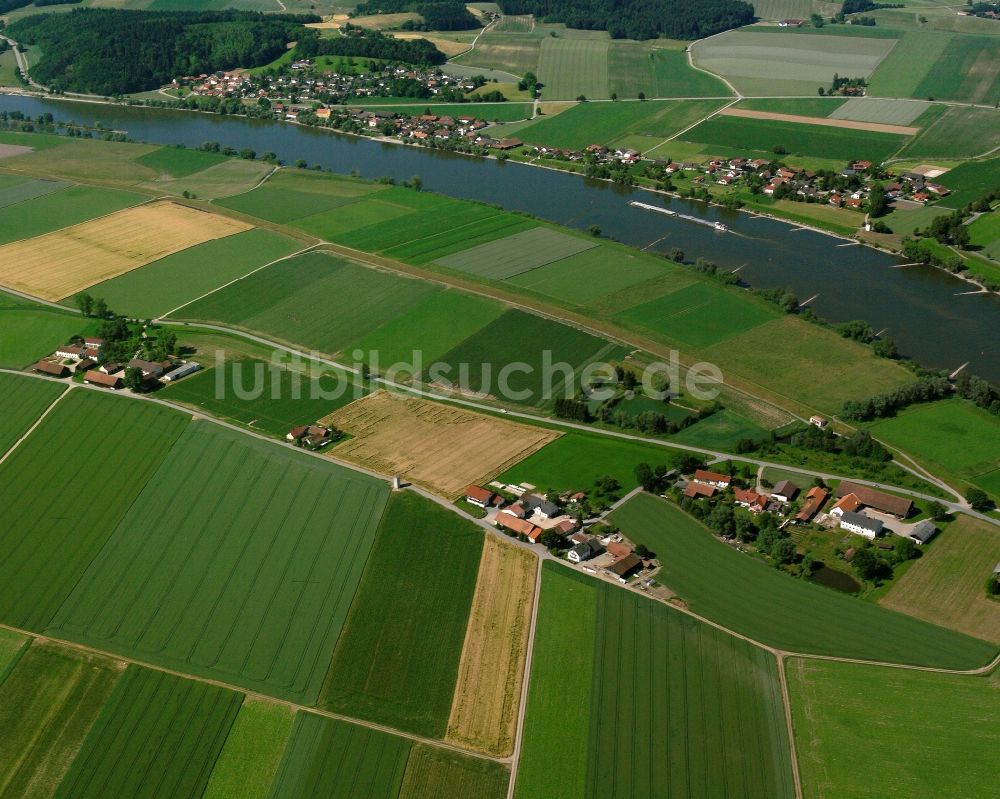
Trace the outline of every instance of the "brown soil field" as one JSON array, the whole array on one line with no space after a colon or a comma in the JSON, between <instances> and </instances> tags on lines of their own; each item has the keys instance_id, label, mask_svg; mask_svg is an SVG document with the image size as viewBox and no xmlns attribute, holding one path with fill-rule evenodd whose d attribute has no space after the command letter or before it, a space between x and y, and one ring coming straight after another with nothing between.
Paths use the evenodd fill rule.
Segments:
<instances>
[{"instance_id":1,"label":"brown soil field","mask_svg":"<svg viewBox=\"0 0 1000 799\"><path fill-rule=\"evenodd\" d=\"M34 238L11 243L0 248L0 284L48 300L57 301L98 283L193 246L250 229L250 225L228 218L168 202L160 202L138 206Z\"/></svg>"},{"instance_id":2,"label":"brown soil field","mask_svg":"<svg viewBox=\"0 0 1000 799\"><path fill-rule=\"evenodd\" d=\"M881 123L862 122L858 121L805 116L748 109L729 108L719 111L720 115L766 120L785 121L805 124L898 134L910 136L920 132L920 128Z\"/></svg>"},{"instance_id":3,"label":"brown soil field","mask_svg":"<svg viewBox=\"0 0 1000 799\"><path fill-rule=\"evenodd\" d=\"M32 152L33 148L21 145L5 144L0 144L0 159L13 157L26 154Z\"/></svg>"},{"instance_id":4,"label":"brown soil field","mask_svg":"<svg viewBox=\"0 0 1000 799\"><path fill-rule=\"evenodd\" d=\"M351 438L331 451L332 455L388 475L400 474L406 480L450 499L457 499L468 485L487 481L558 437L559 433L499 419L425 400L379 391L346 406L320 421L351 434Z\"/></svg>"},{"instance_id":5,"label":"brown soil field","mask_svg":"<svg viewBox=\"0 0 1000 799\"><path fill-rule=\"evenodd\" d=\"M534 595L537 560L530 552L491 536L485 542L446 737L446 741L490 754L506 756L512 754Z\"/></svg>"},{"instance_id":6,"label":"brown soil field","mask_svg":"<svg viewBox=\"0 0 1000 799\"><path fill-rule=\"evenodd\" d=\"M1000 643L1000 602L989 598L985 591L985 582L1000 559L1000 530L986 523L961 515L937 540L932 540L921 558L915 562L879 602L884 606L991 642Z\"/></svg>"}]
</instances>

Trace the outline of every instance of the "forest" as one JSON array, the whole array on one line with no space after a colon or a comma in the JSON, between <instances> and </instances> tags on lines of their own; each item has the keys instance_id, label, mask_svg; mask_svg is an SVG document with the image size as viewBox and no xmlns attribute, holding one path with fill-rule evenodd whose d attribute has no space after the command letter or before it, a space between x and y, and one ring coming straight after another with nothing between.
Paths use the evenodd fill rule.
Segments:
<instances>
[{"instance_id":1,"label":"forest","mask_svg":"<svg viewBox=\"0 0 1000 799\"><path fill-rule=\"evenodd\" d=\"M310 59L323 55L378 58L420 65L442 65L448 58L426 39L403 40L382 34L378 31L361 29L355 26L345 25L342 29L343 36L322 38L313 30L301 31L294 54L295 59Z\"/></svg>"},{"instance_id":2,"label":"forest","mask_svg":"<svg viewBox=\"0 0 1000 799\"><path fill-rule=\"evenodd\" d=\"M59 4L73 4L81 2L81 0L0 0L0 14L7 13L27 6L33 3L37 7L41 7Z\"/></svg>"},{"instance_id":3,"label":"forest","mask_svg":"<svg viewBox=\"0 0 1000 799\"><path fill-rule=\"evenodd\" d=\"M83 8L64 14L33 15L8 25L8 36L22 43L39 46L43 55L31 68L32 79L57 90L112 95L154 89L180 76L268 64L285 52L288 42L299 38L302 23L320 20L310 15L263 14L238 11L200 12L157 12Z\"/></svg>"},{"instance_id":4,"label":"forest","mask_svg":"<svg viewBox=\"0 0 1000 799\"><path fill-rule=\"evenodd\" d=\"M693 40L752 23L755 17L752 4L739 0L500 0L499 5L506 15L532 14L546 22L564 23L571 28L608 30L613 38L648 39L664 36L671 38Z\"/></svg>"},{"instance_id":5,"label":"forest","mask_svg":"<svg viewBox=\"0 0 1000 799\"><path fill-rule=\"evenodd\" d=\"M475 29L482 25L461 0L369 0L358 5L351 16L362 16L380 13L394 13L415 12L423 18L423 22L403 24L404 29L415 30L435 30L439 31Z\"/></svg>"}]
</instances>

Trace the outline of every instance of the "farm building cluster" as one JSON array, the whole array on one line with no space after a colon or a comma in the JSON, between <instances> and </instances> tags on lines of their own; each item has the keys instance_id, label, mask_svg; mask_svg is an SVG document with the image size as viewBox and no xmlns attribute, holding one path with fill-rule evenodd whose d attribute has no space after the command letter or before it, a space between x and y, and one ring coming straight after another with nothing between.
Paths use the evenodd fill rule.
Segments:
<instances>
[{"instance_id":1,"label":"farm building cluster","mask_svg":"<svg viewBox=\"0 0 1000 799\"><path fill-rule=\"evenodd\" d=\"M286 434L286 440L306 449L315 450L322 449L343 437L339 431L323 425L314 424L312 425L302 425L294 427Z\"/></svg>"},{"instance_id":2,"label":"farm building cluster","mask_svg":"<svg viewBox=\"0 0 1000 799\"><path fill-rule=\"evenodd\" d=\"M49 356L43 358L32 365L31 369L36 373L59 379L81 379L85 383L115 391L126 387L126 372L131 369L138 385L144 390L151 390L162 384L171 383L200 370L202 365L194 361L182 361L171 359L154 362L135 357L125 362L112 361L106 357L104 339L96 337L86 337L69 343L58 348Z\"/></svg>"},{"instance_id":3,"label":"farm building cluster","mask_svg":"<svg viewBox=\"0 0 1000 799\"><path fill-rule=\"evenodd\" d=\"M649 557L644 557L616 531L604 528L598 521L581 519L586 496L583 492L567 493L555 497L536 494L531 486L495 483L486 488L471 484L464 493L464 501L484 511L487 521L505 534L561 552L569 562L578 565L590 573L599 574L624 584L636 576L651 576L658 566L657 562Z\"/></svg>"}]
</instances>

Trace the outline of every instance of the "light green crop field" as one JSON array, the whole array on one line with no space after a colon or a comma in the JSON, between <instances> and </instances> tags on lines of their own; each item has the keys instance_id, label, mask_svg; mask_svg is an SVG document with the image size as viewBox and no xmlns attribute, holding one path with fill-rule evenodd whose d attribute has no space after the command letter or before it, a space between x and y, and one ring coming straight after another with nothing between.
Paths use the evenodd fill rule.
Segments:
<instances>
[{"instance_id":1,"label":"light green crop field","mask_svg":"<svg viewBox=\"0 0 1000 799\"><path fill-rule=\"evenodd\" d=\"M387 322L352 345L352 349L361 349L364 359L374 371L383 371L397 363L414 364L413 369L405 367L398 371L398 375L419 374L423 369L414 362L414 351L418 352L424 365L430 364L498 318L506 307L492 300L451 290L447 290L429 295L411 310Z\"/></svg>"},{"instance_id":2,"label":"light green crop field","mask_svg":"<svg viewBox=\"0 0 1000 799\"><path fill-rule=\"evenodd\" d=\"M455 63L465 66L478 66L501 70L515 76L520 76L529 71L538 72L541 42L541 38L533 34L495 33L491 31L481 37L473 50L455 58Z\"/></svg>"},{"instance_id":3,"label":"light green crop field","mask_svg":"<svg viewBox=\"0 0 1000 799\"><path fill-rule=\"evenodd\" d=\"M900 99L858 98L850 98L829 114L829 118L907 126L911 125L926 111L932 107L930 103Z\"/></svg>"},{"instance_id":4,"label":"light green crop field","mask_svg":"<svg viewBox=\"0 0 1000 799\"><path fill-rule=\"evenodd\" d=\"M385 189L385 187L347 178L342 178L286 169L281 169L263 184L249 192L217 200L215 204L255 217L282 224L318 214L356 201Z\"/></svg>"},{"instance_id":5,"label":"light green crop field","mask_svg":"<svg viewBox=\"0 0 1000 799\"><path fill-rule=\"evenodd\" d=\"M0 467L0 478L9 499L0 506L0 550L5 554L0 564L0 619L16 628L43 630L101 548L187 424L186 416L154 405L77 389L65 397ZM100 485L100 512L77 506L72 499L52 501L57 492L89 485ZM67 430L72 430L72 445L68 444Z\"/></svg>"},{"instance_id":6,"label":"light green crop field","mask_svg":"<svg viewBox=\"0 0 1000 799\"><path fill-rule=\"evenodd\" d=\"M295 220L294 226L307 233L323 240L338 240L342 236L358 229L377 225L381 223L414 214L414 209L400 204L383 201L377 197L365 199L338 205L332 209Z\"/></svg>"},{"instance_id":7,"label":"light green crop field","mask_svg":"<svg viewBox=\"0 0 1000 799\"><path fill-rule=\"evenodd\" d=\"M368 393L367 388L358 386L345 374L324 374L314 377L304 373L250 358L231 361L227 360L222 367L209 368L168 386L163 392L164 399L194 405L210 414L245 424L250 428L282 437L294 426L310 424Z\"/></svg>"},{"instance_id":8,"label":"light green crop field","mask_svg":"<svg viewBox=\"0 0 1000 799\"><path fill-rule=\"evenodd\" d=\"M674 270L661 258L643 253L625 251L603 242L594 248L510 278L507 282L513 285L561 302L579 305L589 305L607 296L653 279L675 276L679 285L684 285L685 275L679 270Z\"/></svg>"},{"instance_id":9,"label":"light green crop field","mask_svg":"<svg viewBox=\"0 0 1000 799\"><path fill-rule=\"evenodd\" d=\"M59 229L81 223L137 204L148 198L130 192L82 186L71 186L0 209L0 244L31 238Z\"/></svg>"},{"instance_id":10,"label":"light green crop field","mask_svg":"<svg viewBox=\"0 0 1000 799\"><path fill-rule=\"evenodd\" d=\"M761 441L767 438L769 431L729 409L724 409L683 430L670 439L677 442L710 449L729 450L735 449L738 442L749 439L757 441Z\"/></svg>"},{"instance_id":11,"label":"light green crop field","mask_svg":"<svg viewBox=\"0 0 1000 799\"><path fill-rule=\"evenodd\" d=\"M876 96L899 97L911 97L926 99L926 95L920 93L919 88L928 74L935 68L948 46L952 38L951 34L922 30L907 30L892 50L880 64L871 76L869 93Z\"/></svg>"},{"instance_id":12,"label":"light green crop field","mask_svg":"<svg viewBox=\"0 0 1000 799\"><path fill-rule=\"evenodd\" d=\"M609 97L609 57L610 39L558 38L549 38L542 39L537 73L540 81L544 84L543 97L547 100L570 100L582 95L590 99L605 99Z\"/></svg>"},{"instance_id":13,"label":"light green crop field","mask_svg":"<svg viewBox=\"0 0 1000 799\"><path fill-rule=\"evenodd\" d=\"M510 772L504 765L489 760L467 757L452 751L422 744L415 744L411 749L398 799L429 799L433 797L460 797L464 799L502 799L506 798Z\"/></svg>"},{"instance_id":14,"label":"light green crop field","mask_svg":"<svg viewBox=\"0 0 1000 799\"><path fill-rule=\"evenodd\" d=\"M288 707L248 697L244 701L217 760L202 799L266 799L286 746L291 731L294 713Z\"/></svg>"},{"instance_id":15,"label":"light green crop field","mask_svg":"<svg viewBox=\"0 0 1000 799\"><path fill-rule=\"evenodd\" d=\"M29 637L4 629L0 629L0 685L4 681L30 642Z\"/></svg>"},{"instance_id":16,"label":"light green crop field","mask_svg":"<svg viewBox=\"0 0 1000 799\"><path fill-rule=\"evenodd\" d=\"M290 740L269 795L270 799L359 799L381 797L392 799L398 795L411 747L410 741L387 733L300 711L296 716Z\"/></svg>"},{"instance_id":17,"label":"light green crop field","mask_svg":"<svg viewBox=\"0 0 1000 799\"><path fill-rule=\"evenodd\" d=\"M0 455L4 454L35 422L48 406L52 404L64 391L66 387L45 380L10 374L0 374Z\"/></svg>"},{"instance_id":18,"label":"light green crop field","mask_svg":"<svg viewBox=\"0 0 1000 799\"><path fill-rule=\"evenodd\" d=\"M756 17L763 20L808 19L814 9L812 0L756 0L753 4Z\"/></svg>"},{"instance_id":19,"label":"light green crop field","mask_svg":"<svg viewBox=\"0 0 1000 799\"><path fill-rule=\"evenodd\" d=\"M918 796L951 799L991 795L995 786L994 756L1000 745L1000 731L991 721L1000 714L1000 671L988 676L961 676L825 661L794 659L786 664L799 764L805 796L821 799L867 799L876 785L879 796L895 799ZM886 756L852 757L845 754L870 750L874 740Z\"/></svg>"},{"instance_id":20,"label":"light green crop field","mask_svg":"<svg viewBox=\"0 0 1000 799\"><path fill-rule=\"evenodd\" d=\"M121 674L121 667L109 660L46 643L35 643L22 656L14 669L0 687L0 786L3 796L29 798L52 796Z\"/></svg>"},{"instance_id":21,"label":"light green crop field","mask_svg":"<svg viewBox=\"0 0 1000 799\"><path fill-rule=\"evenodd\" d=\"M65 181L38 179L34 180L19 176L7 175L0 175L4 180L0 185L0 208L43 196L66 188L73 185Z\"/></svg>"},{"instance_id":22,"label":"light green crop field","mask_svg":"<svg viewBox=\"0 0 1000 799\"><path fill-rule=\"evenodd\" d=\"M804 36L792 30L768 33L753 29L727 32L693 45L694 60L698 66L727 78L743 93L749 95L815 95L819 86L830 88L834 74L868 77L892 49L896 39L890 39L817 34Z\"/></svg>"},{"instance_id":23,"label":"light green crop field","mask_svg":"<svg viewBox=\"0 0 1000 799\"><path fill-rule=\"evenodd\" d=\"M139 318L155 318L245 275L258 268L301 249L303 245L294 239L261 229L252 229L189 248L94 286L87 291L93 296L104 298L115 311Z\"/></svg>"},{"instance_id":24,"label":"light green crop field","mask_svg":"<svg viewBox=\"0 0 1000 799\"><path fill-rule=\"evenodd\" d=\"M985 581L1000 560L1000 535L994 526L963 514L946 529L879 601L882 605L982 639L1000 643L1000 603L987 596L984 587Z\"/></svg>"},{"instance_id":25,"label":"light green crop field","mask_svg":"<svg viewBox=\"0 0 1000 799\"><path fill-rule=\"evenodd\" d=\"M906 452L936 472L940 470L950 476L971 480L980 475L1000 468L1000 453L996 443L1000 434L1000 418L964 400L956 398L932 403L916 405L899 412L896 416L879 421L871 427L873 435L891 445Z\"/></svg>"},{"instance_id":26,"label":"light green crop field","mask_svg":"<svg viewBox=\"0 0 1000 799\"><path fill-rule=\"evenodd\" d=\"M178 314L185 319L224 322L280 339L333 353L338 351L390 320L415 307L429 295L442 289L430 283L361 266L324 253L309 253L276 263L183 308ZM323 299L328 297L337 299L331 306Z\"/></svg>"},{"instance_id":27,"label":"light green crop field","mask_svg":"<svg viewBox=\"0 0 1000 799\"><path fill-rule=\"evenodd\" d=\"M560 492L590 491L599 477L607 475L616 479L622 487L623 494L637 485L634 470L637 465L644 462L654 466L667 463L675 450L654 444L622 440L576 432L567 432L496 478L510 484L529 483L544 491L552 490Z\"/></svg>"},{"instance_id":28,"label":"light green crop field","mask_svg":"<svg viewBox=\"0 0 1000 799\"><path fill-rule=\"evenodd\" d=\"M609 90L622 98L636 98L640 92L651 98L688 97L725 97L732 93L721 80L705 73L691 68L685 52L676 49L654 48L632 42L612 41L608 55Z\"/></svg>"},{"instance_id":29,"label":"light green crop field","mask_svg":"<svg viewBox=\"0 0 1000 799\"><path fill-rule=\"evenodd\" d=\"M485 244L507 236L534 229L538 226L538 222L518 215L506 213L497 214L453 229L438 232L426 237L391 247L384 252L387 256L407 262L420 265L428 263L478 245Z\"/></svg>"},{"instance_id":30,"label":"light green crop field","mask_svg":"<svg viewBox=\"0 0 1000 799\"><path fill-rule=\"evenodd\" d=\"M839 108L847 102L841 97L817 97L813 98L753 98L740 101L735 107L739 109L764 111L768 112L825 118L833 116Z\"/></svg>"},{"instance_id":31,"label":"light green crop field","mask_svg":"<svg viewBox=\"0 0 1000 799\"><path fill-rule=\"evenodd\" d=\"M65 343L74 335L92 335L98 326L95 320L85 320L80 315L65 311L60 311L23 298L0 292L0 328L4 332L0 336L0 367L20 369L53 352L56 348Z\"/></svg>"},{"instance_id":32,"label":"light green crop field","mask_svg":"<svg viewBox=\"0 0 1000 799\"><path fill-rule=\"evenodd\" d=\"M544 562L532 661L521 756L516 777L516 798L527 799L542 796L552 799L577 799L588 794L588 765L595 652L594 645L597 614L597 583L565 569ZM562 742L561 757L551 758L551 746L554 739Z\"/></svg>"},{"instance_id":33,"label":"light green crop field","mask_svg":"<svg viewBox=\"0 0 1000 799\"><path fill-rule=\"evenodd\" d=\"M969 226L970 238L973 244L982 248L982 254L1000 262L1000 213L994 212L980 217Z\"/></svg>"},{"instance_id":34,"label":"light green crop field","mask_svg":"<svg viewBox=\"0 0 1000 799\"><path fill-rule=\"evenodd\" d=\"M936 180L951 189L953 193L946 199L949 205L957 208L974 201L990 190L994 189L1000 180L1000 157L983 160L971 161L961 164L942 175Z\"/></svg>"},{"instance_id":35,"label":"light green crop field","mask_svg":"<svg viewBox=\"0 0 1000 799\"><path fill-rule=\"evenodd\" d=\"M581 103L554 116L544 117L521 130L518 135L526 142L543 146L581 149L592 144L610 145L623 138L637 135L658 139L658 143L718 109L724 102L715 100L682 101L661 101L602 103Z\"/></svg>"},{"instance_id":36,"label":"light green crop field","mask_svg":"<svg viewBox=\"0 0 1000 799\"><path fill-rule=\"evenodd\" d=\"M274 169L272 165L262 162L237 158L227 158L221 162L196 172L177 178L168 178L143 182L140 187L159 192L180 196L186 192L200 199L218 198L248 192L256 186Z\"/></svg>"},{"instance_id":37,"label":"light green crop field","mask_svg":"<svg viewBox=\"0 0 1000 799\"><path fill-rule=\"evenodd\" d=\"M573 236L545 227L538 227L464 250L436 260L440 265L489 280L505 279L560 260L596 247L598 243L578 236Z\"/></svg>"},{"instance_id":38,"label":"light green crop field","mask_svg":"<svg viewBox=\"0 0 1000 799\"><path fill-rule=\"evenodd\" d=\"M762 303L752 301L724 287L704 282L698 282L618 313L617 318L697 347L706 347L716 344L774 319L778 313Z\"/></svg>"},{"instance_id":39,"label":"light green crop field","mask_svg":"<svg viewBox=\"0 0 1000 799\"><path fill-rule=\"evenodd\" d=\"M444 355L439 361L453 368L444 376L456 383L460 379L459 365L468 363L469 390L490 392L497 389L501 369L511 364L522 364L530 369L526 372L519 369L507 375L507 399L540 406L549 401L545 394L549 389L552 396L559 396L563 386L570 380L563 370L549 376L551 385L546 386L545 360L548 355L552 364L566 364L576 372L586 364L620 350L610 343L575 328L518 310L510 310Z\"/></svg>"},{"instance_id":40,"label":"light green crop field","mask_svg":"<svg viewBox=\"0 0 1000 799\"><path fill-rule=\"evenodd\" d=\"M996 652L996 646L862 601L842 593L793 578L721 543L702 525L670 503L649 495L638 495L613 513L610 517L634 543L642 543L657 554L663 565L658 580L682 598L695 613L768 645L790 651L958 669L976 668L988 662Z\"/></svg>"},{"instance_id":41,"label":"light green crop field","mask_svg":"<svg viewBox=\"0 0 1000 799\"><path fill-rule=\"evenodd\" d=\"M136 162L148 167L169 178L183 178L225 161L227 157L218 153L175 147L163 147L135 158Z\"/></svg>"},{"instance_id":42,"label":"light green crop field","mask_svg":"<svg viewBox=\"0 0 1000 799\"><path fill-rule=\"evenodd\" d=\"M939 58L914 91L915 96L991 105L1000 100L1000 54L996 39L991 37L955 36L950 41Z\"/></svg>"},{"instance_id":43,"label":"light green crop field","mask_svg":"<svg viewBox=\"0 0 1000 799\"><path fill-rule=\"evenodd\" d=\"M793 155L810 156L847 161L861 158L875 162L883 161L899 149L907 139L897 134L821 126L792 122L725 116L717 116L702 123L683 134L683 140L702 144L772 153L775 147L780 146Z\"/></svg>"},{"instance_id":44,"label":"light green crop field","mask_svg":"<svg viewBox=\"0 0 1000 799\"><path fill-rule=\"evenodd\" d=\"M220 687L130 665L122 677L86 739L56 795L60 799L102 799L108 796L128 796L142 799L169 796L175 799L198 799L202 796L214 765L240 707L243 695Z\"/></svg>"},{"instance_id":45,"label":"light green crop field","mask_svg":"<svg viewBox=\"0 0 1000 799\"><path fill-rule=\"evenodd\" d=\"M367 558L388 493L382 482L326 462L204 422L190 425L115 530L108 545L94 561L48 627L56 635L200 676L222 680L291 701L314 703ZM185 498L180 512L176 498Z\"/></svg>"},{"instance_id":46,"label":"light green crop field","mask_svg":"<svg viewBox=\"0 0 1000 799\"><path fill-rule=\"evenodd\" d=\"M482 549L483 535L477 526L411 492L393 495L379 529L377 539L324 683L319 705L326 709L430 737L442 737L446 730ZM385 590L390 580L393 590Z\"/></svg>"}]
</instances>

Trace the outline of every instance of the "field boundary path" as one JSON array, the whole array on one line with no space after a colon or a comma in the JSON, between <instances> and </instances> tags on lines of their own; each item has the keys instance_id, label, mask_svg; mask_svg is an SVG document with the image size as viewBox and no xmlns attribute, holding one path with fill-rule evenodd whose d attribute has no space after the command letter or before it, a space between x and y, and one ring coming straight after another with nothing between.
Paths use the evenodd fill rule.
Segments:
<instances>
[{"instance_id":1,"label":"field boundary path","mask_svg":"<svg viewBox=\"0 0 1000 799\"><path fill-rule=\"evenodd\" d=\"M0 457L0 464L3 464L10 456L32 433L43 421L60 401L70 392L71 388L67 387L63 391L38 417L35 421Z\"/></svg>"}]
</instances>

